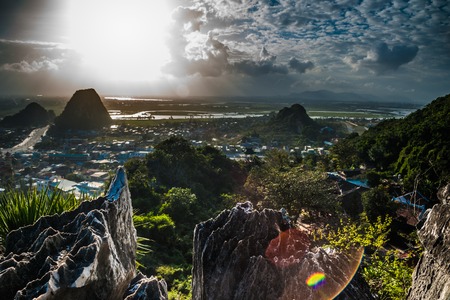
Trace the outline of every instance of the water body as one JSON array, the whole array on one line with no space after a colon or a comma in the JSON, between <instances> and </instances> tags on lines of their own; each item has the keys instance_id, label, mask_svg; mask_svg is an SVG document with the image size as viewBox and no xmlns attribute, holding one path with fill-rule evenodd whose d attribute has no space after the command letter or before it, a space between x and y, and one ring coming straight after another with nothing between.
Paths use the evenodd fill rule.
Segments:
<instances>
[{"instance_id":1,"label":"water body","mask_svg":"<svg viewBox=\"0 0 450 300\"><path fill-rule=\"evenodd\" d=\"M110 115L113 120L158 120L181 119L211 119L234 118L261 117L265 114L257 113L215 113L195 112L191 112L187 114L178 114L174 115L168 114L159 114L153 111L142 111L137 113L131 114L121 114L119 111L115 110L113 111L109 111Z\"/></svg>"}]
</instances>

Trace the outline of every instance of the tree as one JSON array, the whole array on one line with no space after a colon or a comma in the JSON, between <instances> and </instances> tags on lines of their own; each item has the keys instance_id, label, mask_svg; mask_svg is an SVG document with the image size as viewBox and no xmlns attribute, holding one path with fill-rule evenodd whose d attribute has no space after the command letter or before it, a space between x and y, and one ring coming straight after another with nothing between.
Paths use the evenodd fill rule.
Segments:
<instances>
[{"instance_id":1,"label":"tree","mask_svg":"<svg viewBox=\"0 0 450 300\"><path fill-rule=\"evenodd\" d=\"M298 216L302 209L313 209L319 211L335 212L337 207L335 184L328 181L325 173L314 171L306 171L297 166L287 171L281 171L271 168L256 168L250 172L246 185L247 191L253 201L258 202L261 206L278 209L284 207L292 216Z\"/></svg>"},{"instance_id":2,"label":"tree","mask_svg":"<svg viewBox=\"0 0 450 300\"><path fill-rule=\"evenodd\" d=\"M367 191L362 194L362 202L364 210L369 220L375 222L378 216L393 215L395 211L395 203L391 201L390 197L386 190L382 186L378 186L380 187L373 188Z\"/></svg>"},{"instance_id":3,"label":"tree","mask_svg":"<svg viewBox=\"0 0 450 300\"><path fill-rule=\"evenodd\" d=\"M193 215L194 215L197 198L195 194L193 194L191 190L187 188L171 188L164 196L163 203L160 209L160 213L165 213L171 216L171 217L175 222L175 224L191 224Z\"/></svg>"},{"instance_id":4,"label":"tree","mask_svg":"<svg viewBox=\"0 0 450 300\"><path fill-rule=\"evenodd\" d=\"M342 139L336 144L330 150L333 157L337 160L337 164L339 168L346 169L350 168L359 162L358 152L356 146L355 142L356 142L358 137L359 137L357 133L353 133L346 137L347 138Z\"/></svg>"},{"instance_id":5,"label":"tree","mask_svg":"<svg viewBox=\"0 0 450 300\"><path fill-rule=\"evenodd\" d=\"M279 171L289 169L291 164L290 165L290 160L289 155L287 152L280 149L274 149L267 151L265 154L265 160L264 160L268 168L271 168Z\"/></svg>"},{"instance_id":6,"label":"tree","mask_svg":"<svg viewBox=\"0 0 450 300\"><path fill-rule=\"evenodd\" d=\"M368 283L372 292L380 297L380 299L393 299L397 300L404 299L405 294L411 285L411 281L413 268L408 265L408 262L399 258L397 253L392 251L388 251L384 254L380 251L387 242L390 231L390 226L392 222L392 218L388 216L384 217L379 216L372 222L364 213L359 221L341 220L339 228L334 229L330 229L326 237L328 242L332 247L341 251L347 251L353 248L357 248L364 247L366 254L361 264L363 267L363 276Z\"/></svg>"},{"instance_id":7,"label":"tree","mask_svg":"<svg viewBox=\"0 0 450 300\"><path fill-rule=\"evenodd\" d=\"M347 250L353 248L365 247L369 253L373 253L379 250L388 241L388 237L390 230L390 226L392 222L392 218L388 216L384 217L378 216L374 222L370 221L368 217L363 213L359 221L344 220L340 219L340 225L335 229L330 229L326 237L329 244L334 248L342 250Z\"/></svg>"},{"instance_id":8,"label":"tree","mask_svg":"<svg viewBox=\"0 0 450 300\"><path fill-rule=\"evenodd\" d=\"M368 283L372 291L373 291L378 295L380 299L385 299L400 300L405 299L406 293L411 285L412 279L413 268L407 264L407 262L398 258L398 254L393 251L388 251L384 256L377 254L371 256L370 263L363 268L363 276Z\"/></svg>"}]
</instances>

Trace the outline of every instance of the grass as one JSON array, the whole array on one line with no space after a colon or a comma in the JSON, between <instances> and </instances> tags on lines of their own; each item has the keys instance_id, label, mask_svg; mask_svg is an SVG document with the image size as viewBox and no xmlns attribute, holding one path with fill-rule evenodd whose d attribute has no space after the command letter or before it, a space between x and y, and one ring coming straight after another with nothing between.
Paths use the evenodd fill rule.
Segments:
<instances>
[{"instance_id":1,"label":"grass","mask_svg":"<svg viewBox=\"0 0 450 300\"><path fill-rule=\"evenodd\" d=\"M0 243L2 245L8 233L21 227L32 224L42 216L51 215L74 209L79 205L80 201L76 199L74 195L70 194L64 194L60 191L51 191L47 189L39 192L35 189L24 192L22 191L10 191L0 194Z\"/></svg>"}]
</instances>

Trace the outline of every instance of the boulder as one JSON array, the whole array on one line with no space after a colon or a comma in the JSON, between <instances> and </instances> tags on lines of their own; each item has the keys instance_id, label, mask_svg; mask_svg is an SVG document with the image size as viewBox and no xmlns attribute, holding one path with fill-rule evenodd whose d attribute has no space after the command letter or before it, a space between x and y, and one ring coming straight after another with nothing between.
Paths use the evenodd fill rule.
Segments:
<instances>
[{"instance_id":1,"label":"boulder","mask_svg":"<svg viewBox=\"0 0 450 300\"><path fill-rule=\"evenodd\" d=\"M143 275L140 272L132 281L129 286L123 297L124 300L157 300L168 299L167 292L167 283L163 280L158 280L156 277L152 276L148 278Z\"/></svg>"},{"instance_id":2,"label":"boulder","mask_svg":"<svg viewBox=\"0 0 450 300\"><path fill-rule=\"evenodd\" d=\"M311 248L309 238L307 233L291 227L283 211L278 212L270 209L259 211L253 209L250 202L239 204L231 210L225 210L215 218L197 225L194 232L193 280L193 299L290 299L327 299L335 296L344 289L339 299L372 299L368 286L360 277L352 278L358 268L362 254L362 249L346 254L339 254L329 249ZM313 284L313 274L319 279Z\"/></svg>"},{"instance_id":3,"label":"boulder","mask_svg":"<svg viewBox=\"0 0 450 300\"><path fill-rule=\"evenodd\" d=\"M446 300L450 299L450 205L449 201L450 197L450 185L448 184L438 192L438 196L441 203L434 205L428 214L424 223L418 231L419 238L424 248L424 252L417 265L413 273L413 278L412 285L407 296L407 300Z\"/></svg>"},{"instance_id":4,"label":"boulder","mask_svg":"<svg viewBox=\"0 0 450 300\"><path fill-rule=\"evenodd\" d=\"M131 200L124 169L119 168L107 195L96 200L82 202L77 209L57 215L40 218L36 223L11 232L5 240L5 255L0 260L0 294L2 299L124 299L167 299L167 291L165 283L154 278L146 279L141 275L136 279L135 259L136 247L136 232L133 225ZM134 292L144 288L147 294L155 292L154 296L143 298Z\"/></svg>"}]
</instances>

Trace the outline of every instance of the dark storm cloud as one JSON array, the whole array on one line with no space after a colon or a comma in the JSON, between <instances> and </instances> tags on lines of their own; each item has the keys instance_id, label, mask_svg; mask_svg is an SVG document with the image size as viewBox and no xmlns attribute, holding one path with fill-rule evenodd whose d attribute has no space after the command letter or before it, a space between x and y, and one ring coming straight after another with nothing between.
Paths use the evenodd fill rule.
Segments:
<instances>
[{"instance_id":1,"label":"dark storm cloud","mask_svg":"<svg viewBox=\"0 0 450 300\"><path fill-rule=\"evenodd\" d=\"M290 59L288 64L290 69L294 70L299 73L304 73L308 70L314 68L314 64L310 61L302 62L297 59L293 57Z\"/></svg>"},{"instance_id":2,"label":"dark storm cloud","mask_svg":"<svg viewBox=\"0 0 450 300\"><path fill-rule=\"evenodd\" d=\"M397 70L400 66L408 63L412 61L416 56L419 50L418 46L397 45L392 47L388 47L387 43L382 43L369 53L367 57L360 62L361 65L370 69L378 74L382 74L389 71L393 71Z\"/></svg>"},{"instance_id":3,"label":"dark storm cloud","mask_svg":"<svg viewBox=\"0 0 450 300\"><path fill-rule=\"evenodd\" d=\"M30 1L24 0L7 0L5 1L0 1L0 38L7 39L50 41L62 41L64 33L64 16L60 11L67 5L67 1L55 0L34 0Z\"/></svg>"},{"instance_id":4,"label":"dark storm cloud","mask_svg":"<svg viewBox=\"0 0 450 300\"><path fill-rule=\"evenodd\" d=\"M288 69L286 65L276 64L276 56L272 55L263 47L260 52L258 60L243 59L238 61L230 62L229 48L224 44L213 37L211 32L206 42L203 46L201 58L187 59L179 56L178 60L171 63L166 66L165 71L178 75L200 75L206 77L217 77L227 73L234 73L252 76L258 76L270 74L288 74Z\"/></svg>"},{"instance_id":5,"label":"dark storm cloud","mask_svg":"<svg viewBox=\"0 0 450 300\"><path fill-rule=\"evenodd\" d=\"M58 44L52 43L14 41L4 40L0 40L0 70L14 72L33 73L42 70L57 70L59 66L64 60L64 54L65 50L60 48Z\"/></svg>"},{"instance_id":6,"label":"dark storm cloud","mask_svg":"<svg viewBox=\"0 0 450 300\"><path fill-rule=\"evenodd\" d=\"M401 0L333 0L327 1L305 0L163 0L172 10L171 30L167 35L170 59L165 68L172 82L188 82L196 80L201 83L196 86L207 89L214 83L220 91L225 86L240 86L242 91L260 93L263 86L276 94L331 88L351 90L367 93L377 93L385 87L391 92L408 93L419 96L418 92L410 92L412 80L416 90L422 90L420 96L447 94L450 75L450 2L446 0L411 1ZM6 81L6 74L14 74L15 78L31 77L35 74L56 72L70 79L73 73L66 67L70 54L59 46L43 43L6 44L5 40L28 40L64 42L61 19L63 15L56 7L65 7L69 1L55 0L0 1L0 40L0 67ZM125 53L121 59L126 60L129 53Z\"/></svg>"},{"instance_id":7,"label":"dark storm cloud","mask_svg":"<svg viewBox=\"0 0 450 300\"><path fill-rule=\"evenodd\" d=\"M178 26L178 31L176 26L172 28L173 32L171 35L172 40L170 42L172 46L172 61L163 68L163 71L178 76L199 75L205 77L218 77L228 73L240 74L250 76L259 76L271 74L288 74L289 70L288 66L283 64L276 64L277 57L269 52L265 47L261 48L257 59L250 59L253 55L244 51L237 50L232 50L224 43L218 40L212 31L209 32L207 40L201 45L197 45L196 51L192 51L190 59L179 49L185 49L188 44L186 33L197 33L205 23L200 21L205 15L202 10L189 9L182 7L178 7L173 15L174 17L178 15L175 19ZM198 26L192 26L193 19ZM178 47L173 47L173 45L178 45ZM183 28L180 32L179 28Z\"/></svg>"},{"instance_id":8,"label":"dark storm cloud","mask_svg":"<svg viewBox=\"0 0 450 300\"><path fill-rule=\"evenodd\" d=\"M234 63L231 67L232 72L240 73L251 76L260 76L270 74L288 74L288 69L286 65L276 64L276 56L269 53L265 47L262 47L260 52L258 61L250 60L242 60Z\"/></svg>"}]
</instances>

